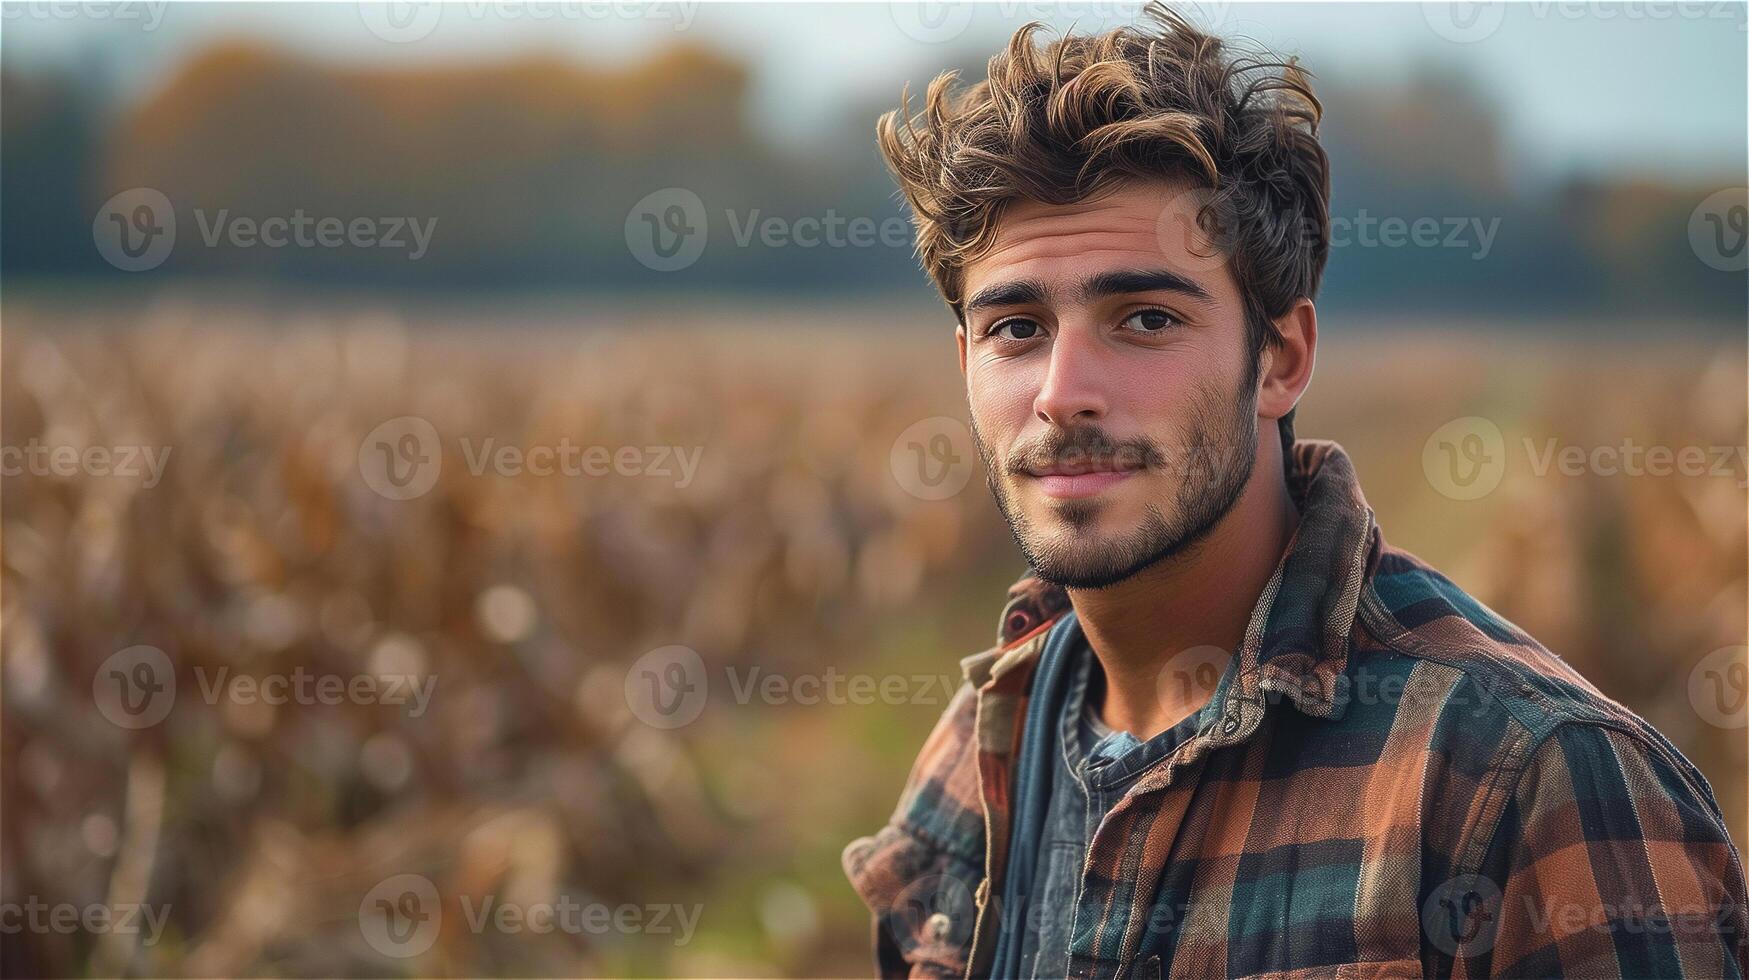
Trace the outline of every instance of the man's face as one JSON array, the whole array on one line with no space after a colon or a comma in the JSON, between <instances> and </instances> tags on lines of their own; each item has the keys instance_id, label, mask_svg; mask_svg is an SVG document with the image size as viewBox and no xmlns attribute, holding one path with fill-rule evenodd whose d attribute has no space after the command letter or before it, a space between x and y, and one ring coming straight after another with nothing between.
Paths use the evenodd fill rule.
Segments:
<instances>
[{"instance_id":1,"label":"man's face","mask_svg":"<svg viewBox=\"0 0 1749 980\"><path fill-rule=\"evenodd\" d=\"M1174 184L1134 182L1096 200L1067 206L1017 202L1002 216L993 248L964 270L965 322L959 338L975 441L989 470L991 491L1029 562L1041 577L1068 587L1093 588L1113 584L1195 543L1233 506L1250 476L1257 447L1257 373L1247 345L1242 298L1224 258L1195 227L1195 214L1204 197Z\"/></svg>"}]
</instances>

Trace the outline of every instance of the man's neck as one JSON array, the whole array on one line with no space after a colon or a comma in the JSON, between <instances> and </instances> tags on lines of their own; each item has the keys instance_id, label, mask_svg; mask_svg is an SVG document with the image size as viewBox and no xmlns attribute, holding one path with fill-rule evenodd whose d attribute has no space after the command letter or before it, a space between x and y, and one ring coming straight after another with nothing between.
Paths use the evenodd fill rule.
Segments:
<instances>
[{"instance_id":1,"label":"man's neck","mask_svg":"<svg viewBox=\"0 0 1749 980\"><path fill-rule=\"evenodd\" d=\"M1233 508L1195 545L1116 585L1100 590L1070 589L1069 595L1081 627L1106 677L1100 715L1105 724L1144 739L1165 730L1200 708L1212 693L1206 679L1218 676L1240 647L1252 612L1297 527L1299 514L1278 466L1265 470L1270 454L1266 454ZM1202 649L1176 662L1183 666L1212 665L1189 673L1178 683L1161 675L1177 654L1198 647L1212 647L1224 652L1224 658Z\"/></svg>"}]
</instances>

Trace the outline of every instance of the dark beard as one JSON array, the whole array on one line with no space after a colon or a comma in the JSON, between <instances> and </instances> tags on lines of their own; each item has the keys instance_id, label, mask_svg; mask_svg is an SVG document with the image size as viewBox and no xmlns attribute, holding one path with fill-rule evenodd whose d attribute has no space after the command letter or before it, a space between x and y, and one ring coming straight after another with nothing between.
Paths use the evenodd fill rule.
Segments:
<instances>
[{"instance_id":1,"label":"dark beard","mask_svg":"<svg viewBox=\"0 0 1749 980\"><path fill-rule=\"evenodd\" d=\"M1176 451L1176 459L1146 437L1115 443L1094 427L1052 431L1044 445L1000 463L992 458L972 418L972 439L985 464L992 497L1028 563L1040 579L1069 589L1099 589L1118 584L1146 569L1196 547L1235 505L1252 473L1257 442L1256 400L1205 390L1192 411L1184 447ZM1007 497L1003 477L1023 467L1029 458L1065 458L1074 453L1133 453L1151 473L1165 468L1179 473L1172 517L1150 503L1145 520L1129 535L1095 555L1074 554L1074 550L1031 542L1030 526ZM1102 503L1077 499L1058 505L1056 513L1076 531L1091 527ZM1250 378L1241 391L1254 388Z\"/></svg>"}]
</instances>

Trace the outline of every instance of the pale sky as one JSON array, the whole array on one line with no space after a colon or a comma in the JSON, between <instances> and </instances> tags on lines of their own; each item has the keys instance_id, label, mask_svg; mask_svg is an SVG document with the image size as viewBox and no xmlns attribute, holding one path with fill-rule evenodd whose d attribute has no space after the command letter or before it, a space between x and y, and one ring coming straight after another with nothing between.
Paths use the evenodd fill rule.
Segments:
<instances>
[{"instance_id":1,"label":"pale sky","mask_svg":"<svg viewBox=\"0 0 1749 980\"><path fill-rule=\"evenodd\" d=\"M0 57L16 68L54 59L101 71L129 90L142 93L190 53L218 39L247 36L336 60L383 64L494 59L536 50L592 62L624 62L674 39L719 46L745 59L757 71L754 116L776 139L801 143L847 99L897 102L897 79L927 80L938 68L988 57L1019 24L1036 18L1058 28L1094 29L1134 20L1141 4L1111 0L1054 3L1008 0L985 3L669 3L608 5L536 0L460 0L433 14L415 4L377 5L344 3L126 3L111 7L43 1L3 4ZM1538 0L1524 3L1200 3L1180 9L1221 34L1244 34L1284 53L1299 53L1320 77L1393 83L1421 65L1447 66L1463 73L1500 112L1513 162L1540 178L1578 169L1615 177L1636 174L1689 178L1741 175L1749 136L1749 39L1743 2L1652 0L1623 4ZM385 23L411 24L414 40L386 39L371 27Z\"/></svg>"}]
</instances>

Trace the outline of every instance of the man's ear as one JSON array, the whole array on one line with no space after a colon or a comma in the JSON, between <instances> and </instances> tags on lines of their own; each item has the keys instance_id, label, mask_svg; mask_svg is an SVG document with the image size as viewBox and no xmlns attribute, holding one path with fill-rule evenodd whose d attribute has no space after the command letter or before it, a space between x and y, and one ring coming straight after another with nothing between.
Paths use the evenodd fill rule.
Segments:
<instances>
[{"instance_id":1,"label":"man's ear","mask_svg":"<svg viewBox=\"0 0 1749 980\"><path fill-rule=\"evenodd\" d=\"M955 335L958 354L959 368L963 378L966 372L967 358L967 337L965 325L961 322L956 328Z\"/></svg>"},{"instance_id":2,"label":"man's ear","mask_svg":"<svg viewBox=\"0 0 1749 980\"><path fill-rule=\"evenodd\" d=\"M1293 409L1309 384L1313 373L1317 335L1317 321L1315 307L1310 299L1302 297L1282 316L1275 319L1274 323L1281 339L1279 344L1265 349L1259 375L1258 415L1263 418L1278 419Z\"/></svg>"}]
</instances>

